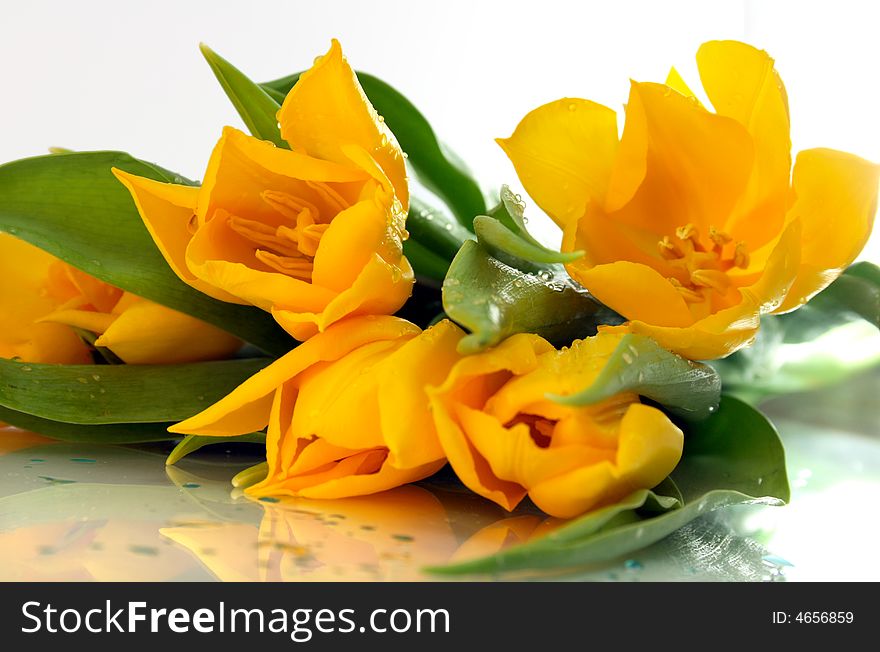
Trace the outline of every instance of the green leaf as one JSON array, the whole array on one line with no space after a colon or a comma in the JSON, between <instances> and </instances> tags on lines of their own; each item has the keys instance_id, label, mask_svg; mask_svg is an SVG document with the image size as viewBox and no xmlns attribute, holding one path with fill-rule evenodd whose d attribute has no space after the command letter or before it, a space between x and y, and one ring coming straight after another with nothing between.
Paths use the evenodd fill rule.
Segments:
<instances>
[{"instance_id":1,"label":"green leaf","mask_svg":"<svg viewBox=\"0 0 880 652\"><path fill-rule=\"evenodd\" d=\"M487 216L477 216L474 220L474 227L478 240L492 256L524 271L537 271L553 264L570 262L582 256L584 252L561 253L533 243L512 231L498 220Z\"/></svg>"},{"instance_id":2,"label":"green leaf","mask_svg":"<svg viewBox=\"0 0 880 652\"><path fill-rule=\"evenodd\" d=\"M80 424L109 424L180 421L198 413L218 400L269 363L269 359L257 358L172 365L58 365L27 363L0 358L0 405L49 420Z\"/></svg>"},{"instance_id":3,"label":"green leaf","mask_svg":"<svg viewBox=\"0 0 880 652\"><path fill-rule=\"evenodd\" d=\"M99 425L86 425L66 423L42 418L22 412L16 411L0 405L0 420L13 426L59 440L78 443L113 444L128 444L172 440L179 436L166 431L173 422L151 423L126 423Z\"/></svg>"},{"instance_id":4,"label":"green leaf","mask_svg":"<svg viewBox=\"0 0 880 652\"><path fill-rule=\"evenodd\" d=\"M216 325L268 352L281 355L295 345L268 313L255 308L217 301L191 288L177 278L160 254L144 225L128 192L111 173L111 167L164 182L191 183L181 177L121 152L86 152L43 156L16 161L0 166L0 228L41 248L82 270L127 291Z\"/></svg>"},{"instance_id":5,"label":"green leaf","mask_svg":"<svg viewBox=\"0 0 880 652\"><path fill-rule=\"evenodd\" d=\"M686 359L663 348L652 339L643 335L626 334L610 357L606 365L591 386L578 393L566 396L550 396L552 400L563 404L579 406L595 404L622 392L635 392L660 404L668 411L680 417L692 420L705 419L717 409L720 400L721 378L712 367Z\"/></svg>"},{"instance_id":6,"label":"green leaf","mask_svg":"<svg viewBox=\"0 0 880 652\"><path fill-rule=\"evenodd\" d=\"M753 346L742 350L724 359L710 362L722 376L726 390L753 403L775 395L814 389L837 383L880 362L880 268L872 263L862 262L851 266L827 288L798 310L784 315L762 317L760 330Z\"/></svg>"},{"instance_id":7,"label":"green leaf","mask_svg":"<svg viewBox=\"0 0 880 652\"><path fill-rule=\"evenodd\" d=\"M573 282L561 267L546 268L535 274L524 272L492 257L480 243L466 241L452 263L443 286L443 307L448 316L472 332L459 343L459 351L466 355L497 344L514 333L529 332L538 334L557 346L570 344L573 340L595 334L598 325L621 323L622 319L596 301L582 288Z\"/></svg>"},{"instance_id":8,"label":"green leaf","mask_svg":"<svg viewBox=\"0 0 880 652\"><path fill-rule=\"evenodd\" d=\"M258 84L254 82L202 42L200 49L226 94L229 98L252 135L263 140L271 141L278 147L289 149L288 145L281 136L276 115L280 107L279 102L271 96Z\"/></svg>"},{"instance_id":9,"label":"green leaf","mask_svg":"<svg viewBox=\"0 0 880 652\"><path fill-rule=\"evenodd\" d=\"M265 444L266 436L264 433L252 433L233 437L223 437L192 435L185 436L175 447L168 456L165 462L166 466L170 466L175 464L188 455L206 446L223 443L227 444L232 443L250 443Z\"/></svg>"},{"instance_id":10,"label":"green leaf","mask_svg":"<svg viewBox=\"0 0 880 652\"><path fill-rule=\"evenodd\" d=\"M409 214L407 218L406 227L410 235L410 240L414 240L446 262L446 267L448 270L448 262L452 261L465 241L474 239L474 235L459 223L443 212L435 209L415 197L411 197ZM439 278L445 277L445 271Z\"/></svg>"},{"instance_id":11,"label":"green leaf","mask_svg":"<svg viewBox=\"0 0 880 652\"><path fill-rule=\"evenodd\" d=\"M573 262L584 255L583 251L563 253L545 247L530 234L526 226L525 206L519 197L512 192L508 186L503 185L500 194L501 203L491 211L489 216L477 216L474 220L474 228L479 240L493 256L525 271L534 271L536 267L552 264ZM508 256L523 261L526 265L517 264L516 260L508 260Z\"/></svg>"},{"instance_id":12,"label":"green leaf","mask_svg":"<svg viewBox=\"0 0 880 652\"><path fill-rule=\"evenodd\" d=\"M358 72L357 76L366 95L398 140L419 180L446 203L463 226L470 230L474 216L486 213L485 202L479 186L459 160L441 145L428 121L408 99L384 81L366 73ZM261 86L277 100L288 93L299 79L301 72L286 77L265 83Z\"/></svg>"},{"instance_id":13,"label":"green leaf","mask_svg":"<svg viewBox=\"0 0 880 652\"><path fill-rule=\"evenodd\" d=\"M542 537L480 559L427 570L447 575L496 573L538 569L554 569L607 561L627 554L658 541L702 514L728 505L745 503L780 504L789 499L783 447L772 424L754 408L732 397L724 396L718 410L710 419L688 425L683 458L670 477L681 492L683 504L675 508L676 499L644 490L635 492L617 504L582 516Z\"/></svg>"},{"instance_id":14,"label":"green leaf","mask_svg":"<svg viewBox=\"0 0 880 652\"><path fill-rule=\"evenodd\" d=\"M783 332L783 340L788 343L798 343L812 339L836 326L856 320L863 319L880 329L880 267L870 262L861 262L853 265L825 289L796 311L777 317L762 318L762 327L766 319L775 319L779 321Z\"/></svg>"}]
</instances>

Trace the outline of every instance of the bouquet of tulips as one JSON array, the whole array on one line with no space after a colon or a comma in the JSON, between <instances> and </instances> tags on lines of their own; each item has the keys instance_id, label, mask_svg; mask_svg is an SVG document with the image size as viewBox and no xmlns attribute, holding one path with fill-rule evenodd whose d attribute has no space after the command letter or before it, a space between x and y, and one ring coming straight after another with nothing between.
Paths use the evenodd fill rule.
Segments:
<instances>
[{"instance_id":1,"label":"bouquet of tulips","mask_svg":"<svg viewBox=\"0 0 880 652\"><path fill-rule=\"evenodd\" d=\"M427 478L447 464L466 488L512 511L527 498L551 519L542 536L485 558L439 569L444 572L483 572L580 564L615 557L658 540L707 510L742 502L781 504L789 499L782 444L770 422L754 406L762 397L829 383L878 360L836 360L830 337L873 337L880 322L880 268L854 262L869 237L877 202L879 166L830 148L801 151L792 163L787 95L769 55L741 42L708 42L697 53L700 79L714 110L704 105L674 69L664 83L632 82L621 136L615 111L587 100L567 97L534 109L501 144L532 201L562 230L559 251L530 234L523 199L505 187L486 193L407 98L376 77L352 70L336 40L308 71L258 84L205 46L202 53L249 131L224 127L200 184L123 152L62 150L0 166L0 305L0 421L62 440L115 443L176 441L169 464L212 442L264 442L266 460L230 479L245 495L259 500L336 499L372 494Z\"/></svg>"}]
</instances>

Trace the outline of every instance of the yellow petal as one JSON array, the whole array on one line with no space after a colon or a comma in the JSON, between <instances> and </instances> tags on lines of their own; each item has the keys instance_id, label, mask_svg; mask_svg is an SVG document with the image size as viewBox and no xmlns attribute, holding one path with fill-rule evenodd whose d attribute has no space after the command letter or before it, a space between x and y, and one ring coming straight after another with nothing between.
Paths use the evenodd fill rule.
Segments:
<instances>
[{"instance_id":1,"label":"yellow petal","mask_svg":"<svg viewBox=\"0 0 880 652\"><path fill-rule=\"evenodd\" d=\"M352 285L331 299L323 306L312 311L292 308L290 297L280 299L272 313L277 322L290 334L301 341L309 338L317 332L322 332L335 323L345 318L366 315L392 314L400 308L411 294L414 281L414 273L407 259L403 257L398 265L389 264L374 252Z\"/></svg>"},{"instance_id":2,"label":"yellow petal","mask_svg":"<svg viewBox=\"0 0 880 652\"><path fill-rule=\"evenodd\" d=\"M264 496L293 495L305 498L324 499L336 499L377 493L426 478L434 474L445 464L445 460L439 460L418 467L401 469L392 466L386 462L375 472L363 474L351 473L347 465L336 468L317 477L280 479L272 483L257 485L246 490L248 494L255 497Z\"/></svg>"},{"instance_id":3,"label":"yellow petal","mask_svg":"<svg viewBox=\"0 0 880 652\"><path fill-rule=\"evenodd\" d=\"M390 340L419 333L418 327L402 319L384 316L369 316L345 321L303 343L243 383L228 395L202 412L169 428L171 432L220 436L232 436L260 430L268 424L274 391L316 362L336 360L364 344L380 340Z\"/></svg>"},{"instance_id":4,"label":"yellow petal","mask_svg":"<svg viewBox=\"0 0 880 652\"><path fill-rule=\"evenodd\" d=\"M229 215L219 210L217 215L198 230L187 249L188 267L197 277L211 286L265 310L270 310L275 304L298 305L304 310L320 310L334 297L334 293L324 288L276 271L255 258L253 245L229 226Z\"/></svg>"},{"instance_id":5,"label":"yellow petal","mask_svg":"<svg viewBox=\"0 0 880 652\"><path fill-rule=\"evenodd\" d=\"M801 266L794 284L777 312L786 312L797 308L833 281L859 254L870 236L877 207L879 166L851 154L828 149L813 149L800 152L795 162L792 186L797 199L787 215L788 220L799 219L802 225Z\"/></svg>"},{"instance_id":6,"label":"yellow petal","mask_svg":"<svg viewBox=\"0 0 880 652\"><path fill-rule=\"evenodd\" d=\"M590 101L576 98L564 98L534 109L522 119L511 137L497 140L512 162L526 190L539 206L561 226L583 215L587 202L604 200L611 168L618 145L617 118L613 110Z\"/></svg>"},{"instance_id":7,"label":"yellow petal","mask_svg":"<svg viewBox=\"0 0 880 652\"><path fill-rule=\"evenodd\" d=\"M696 96L676 69L672 67L666 78L665 85L687 97L697 104L698 106L703 107L703 105Z\"/></svg>"},{"instance_id":8,"label":"yellow petal","mask_svg":"<svg viewBox=\"0 0 880 652\"><path fill-rule=\"evenodd\" d=\"M143 300L119 315L96 341L96 345L108 348L125 362L131 364L171 364L222 359L226 358L240 348L242 343L239 339L220 329L190 316L149 301Z\"/></svg>"},{"instance_id":9,"label":"yellow petal","mask_svg":"<svg viewBox=\"0 0 880 652\"><path fill-rule=\"evenodd\" d=\"M395 137L380 118L364 93L353 71L344 57L339 43L334 39L327 54L320 58L311 69L302 75L285 100L278 114L282 136L294 149L329 161L344 162L349 161L340 148L347 144L358 145L371 154L394 185L397 196L406 209L408 202L405 162Z\"/></svg>"},{"instance_id":10,"label":"yellow petal","mask_svg":"<svg viewBox=\"0 0 880 652\"><path fill-rule=\"evenodd\" d=\"M680 94L661 84L633 82L627 110L627 120L605 208L607 212L619 211L613 215L614 220L663 236L673 232L676 227L690 222L707 232L709 226L723 224L745 188L752 169L753 147L747 130L731 118L712 114Z\"/></svg>"},{"instance_id":11,"label":"yellow petal","mask_svg":"<svg viewBox=\"0 0 880 652\"><path fill-rule=\"evenodd\" d=\"M759 328L762 302L745 287L741 291L741 299L737 304L714 313L685 327L664 327L638 320L633 320L621 326L602 327L600 331L611 333L635 333L649 336L665 348L691 360L707 360L725 357L753 342Z\"/></svg>"},{"instance_id":12,"label":"yellow petal","mask_svg":"<svg viewBox=\"0 0 880 652\"><path fill-rule=\"evenodd\" d=\"M193 288L222 301L244 303L240 299L220 290L198 278L188 269L185 253L195 227L194 218L199 188L159 182L127 173L113 167L112 172L131 194L140 215L152 238L168 264L178 277Z\"/></svg>"},{"instance_id":13,"label":"yellow petal","mask_svg":"<svg viewBox=\"0 0 880 652\"><path fill-rule=\"evenodd\" d=\"M557 476L532 488L529 494L536 505L549 514L562 518L570 518L595 508L615 502L638 488L653 488L674 469L682 454L683 434L664 414L655 408L635 403L630 405L620 424L619 447L615 461L586 466Z\"/></svg>"},{"instance_id":14,"label":"yellow petal","mask_svg":"<svg viewBox=\"0 0 880 652\"><path fill-rule=\"evenodd\" d=\"M116 318L116 315L85 310L57 310L38 320L44 322L50 322L62 324L94 333L99 334L104 333L110 326Z\"/></svg>"},{"instance_id":15,"label":"yellow petal","mask_svg":"<svg viewBox=\"0 0 880 652\"><path fill-rule=\"evenodd\" d=\"M618 262L585 269L576 262L568 266L571 275L600 301L628 319L641 321L661 326L684 327L693 323L693 319L685 301L669 281L653 269L644 265L623 260Z\"/></svg>"},{"instance_id":16,"label":"yellow petal","mask_svg":"<svg viewBox=\"0 0 880 652\"><path fill-rule=\"evenodd\" d=\"M407 342L395 352L387 357L377 370L378 402L383 436L389 451L389 463L400 468L413 467L445 457L437 437L430 411L426 387L440 385L445 379L450 369L459 358L456 346L465 333L449 320L443 320Z\"/></svg>"},{"instance_id":17,"label":"yellow petal","mask_svg":"<svg viewBox=\"0 0 880 652\"><path fill-rule=\"evenodd\" d=\"M743 43L734 41L712 41L702 45L697 54L697 61L703 86L717 113L734 119L746 128L751 136L755 147L755 163L747 188L727 221L717 225L737 240L747 241L753 249L759 247L779 233L787 206L789 181L791 166L791 149L789 115L785 89L774 67L774 60L765 52Z\"/></svg>"},{"instance_id":18,"label":"yellow petal","mask_svg":"<svg viewBox=\"0 0 880 652\"><path fill-rule=\"evenodd\" d=\"M312 283L337 292L342 291L350 286L361 272L370 258L380 247L385 237L386 229L386 211L373 198L361 201L336 215L322 237L315 257Z\"/></svg>"},{"instance_id":19,"label":"yellow petal","mask_svg":"<svg viewBox=\"0 0 880 652\"><path fill-rule=\"evenodd\" d=\"M469 489L500 505L509 511L515 508L526 494L526 490L518 483L500 480L492 471L486 459L478 452L465 434L450 410L436 394L430 397L434 422L442 448L457 476Z\"/></svg>"}]
</instances>

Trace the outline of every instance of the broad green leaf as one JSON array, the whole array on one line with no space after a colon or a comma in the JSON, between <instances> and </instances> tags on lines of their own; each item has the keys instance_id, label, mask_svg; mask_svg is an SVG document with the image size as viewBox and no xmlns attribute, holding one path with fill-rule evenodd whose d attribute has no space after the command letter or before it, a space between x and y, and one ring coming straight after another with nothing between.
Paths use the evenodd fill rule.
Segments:
<instances>
[{"instance_id":1,"label":"broad green leaf","mask_svg":"<svg viewBox=\"0 0 880 652\"><path fill-rule=\"evenodd\" d=\"M754 346L724 359L709 362L722 376L725 391L755 404L769 397L796 392L814 390L841 382L880 363L880 334L875 327L862 320L847 323L832 329L810 341L795 343L785 343L771 335L775 321L764 318L762 328Z\"/></svg>"},{"instance_id":2,"label":"broad green leaf","mask_svg":"<svg viewBox=\"0 0 880 652\"><path fill-rule=\"evenodd\" d=\"M459 160L441 145L428 121L408 99L384 81L366 73L358 72L357 76L364 91L376 110L383 118L408 156L408 161L421 182L447 204L461 224L471 230L474 216L486 213L485 202L479 186ZM280 103L300 78L301 72L286 77L265 83L261 86Z\"/></svg>"},{"instance_id":3,"label":"broad green leaf","mask_svg":"<svg viewBox=\"0 0 880 652\"><path fill-rule=\"evenodd\" d=\"M10 409L0 405L0 421L22 429L37 433L57 440L80 443L109 444L126 444L173 440L179 436L166 431L173 422L155 423L123 423L100 425L87 425L67 423L45 419L29 414Z\"/></svg>"},{"instance_id":4,"label":"broad green leaf","mask_svg":"<svg viewBox=\"0 0 880 652\"><path fill-rule=\"evenodd\" d=\"M58 365L27 363L0 358L0 405L49 420L80 424L108 424L181 421L197 413L214 403L270 362L267 358L257 358L172 365Z\"/></svg>"},{"instance_id":5,"label":"broad green leaf","mask_svg":"<svg viewBox=\"0 0 880 652\"><path fill-rule=\"evenodd\" d=\"M414 270L418 281L423 282L427 280L434 281L439 284L445 276L449 266L449 262L432 251L423 245L418 241L411 238L403 243L403 251Z\"/></svg>"},{"instance_id":6,"label":"broad green leaf","mask_svg":"<svg viewBox=\"0 0 880 652\"><path fill-rule=\"evenodd\" d=\"M579 259L584 255L583 251L563 253L545 247L530 234L526 226L525 206L520 197L512 192L508 186L503 185L500 194L500 204L490 211L489 216L477 216L474 220L474 230L479 240L493 256L506 262L507 255L531 263L538 264L524 267L511 261L512 265L528 271L533 271L535 267L549 264L566 263Z\"/></svg>"},{"instance_id":7,"label":"broad green leaf","mask_svg":"<svg viewBox=\"0 0 880 652\"><path fill-rule=\"evenodd\" d=\"M264 433L252 433L233 437L217 437L211 436L189 435L185 436L175 447L168 456L165 462L166 466L173 465L185 457L208 445L236 443L250 443L265 444L266 436Z\"/></svg>"},{"instance_id":8,"label":"broad green leaf","mask_svg":"<svg viewBox=\"0 0 880 652\"><path fill-rule=\"evenodd\" d=\"M279 328L269 314L256 308L217 301L191 288L177 278L160 254L145 227L128 192L111 173L112 166L159 181L190 184L186 179L121 152L84 152L51 155L20 160L0 166L0 228L41 248L82 270L127 291L216 325L269 353L281 355L294 346L294 341Z\"/></svg>"},{"instance_id":9,"label":"broad green leaf","mask_svg":"<svg viewBox=\"0 0 880 652\"><path fill-rule=\"evenodd\" d=\"M474 235L459 223L444 213L433 208L416 198L411 197L409 214L407 218L406 227L411 239L416 241L425 248L446 261L446 269L465 241L474 239ZM438 278L442 279L445 275L445 273Z\"/></svg>"},{"instance_id":10,"label":"broad green leaf","mask_svg":"<svg viewBox=\"0 0 880 652\"><path fill-rule=\"evenodd\" d=\"M202 42L200 49L226 94L233 104L251 134L260 139L273 142L277 147L290 148L281 136L276 115L280 107L279 103L258 84L253 81Z\"/></svg>"},{"instance_id":11,"label":"broad green leaf","mask_svg":"<svg viewBox=\"0 0 880 652\"><path fill-rule=\"evenodd\" d=\"M880 268L872 263L863 262L853 265L827 288L798 310L784 315L763 317L755 344L724 359L710 362L721 375L727 391L753 402L776 395L819 388L839 382L880 362Z\"/></svg>"},{"instance_id":12,"label":"broad green leaf","mask_svg":"<svg viewBox=\"0 0 880 652\"><path fill-rule=\"evenodd\" d=\"M582 516L542 537L484 558L429 570L446 575L503 572L567 567L607 561L627 554L658 541L702 514L728 505L745 503L780 504L789 499L783 447L772 424L755 409L735 398L724 396L717 412L710 418L687 426L683 458L670 477L681 492L683 504L675 508L675 499L644 490L635 492L617 504Z\"/></svg>"},{"instance_id":13,"label":"broad green leaf","mask_svg":"<svg viewBox=\"0 0 880 652\"><path fill-rule=\"evenodd\" d=\"M622 319L599 303L572 281L561 267L544 269L537 273L524 272L492 257L480 243L466 241L452 263L443 286L443 306L449 317L472 332L459 343L459 351L466 355L497 344L514 333L529 332L538 334L557 345L567 345L576 339L595 334L598 325L621 323Z\"/></svg>"},{"instance_id":14,"label":"broad green leaf","mask_svg":"<svg viewBox=\"0 0 880 652\"><path fill-rule=\"evenodd\" d=\"M595 404L622 392L635 392L660 404L668 411L680 417L690 420L704 419L717 409L720 400L721 378L712 367L686 359L663 348L652 339L643 335L625 334L606 365L591 386L578 393L566 396L551 396L553 400L562 404L579 406Z\"/></svg>"},{"instance_id":15,"label":"broad green leaf","mask_svg":"<svg viewBox=\"0 0 880 652\"><path fill-rule=\"evenodd\" d=\"M762 327L765 319L777 319L781 325L784 341L788 343L798 343L812 339L836 326L855 320L862 319L880 329L880 267L870 262L860 262L851 266L830 285L798 310L781 316L762 319Z\"/></svg>"}]
</instances>

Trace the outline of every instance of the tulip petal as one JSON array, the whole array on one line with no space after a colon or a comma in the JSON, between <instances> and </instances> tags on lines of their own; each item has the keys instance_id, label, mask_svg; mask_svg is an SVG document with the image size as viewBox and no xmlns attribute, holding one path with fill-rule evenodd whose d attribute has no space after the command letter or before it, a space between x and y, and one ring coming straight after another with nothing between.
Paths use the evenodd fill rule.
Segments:
<instances>
[{"instance_id":1,"label":"tulip petal","mask_svg":"<svg viewBox=\"0 0 880 652\"><path fill-rule=\"evenodd\" d=\"M359 202L336 215L323 235L315 257L312 278L313 283L339 293L351 286L373 253L379 249L386 234L386 218L385 211L373 198Z\"/></svg>"},{"instance_id":2,"label":"tulip petal","mask_svg":"<svg viewBox=\"0 0 880 652\"><path fill-rule=\"evenodd\" d=\"M171 432L212 436L233 436L261 430L268 424L274 391L312 365L322 361L336 360L364 344L380 340L390 340L419 332L418 327L402 319L386 316L368 316L342 322L297 347L243 383L228 395L202 412L169 428Z\"/></svg>"},{"instance_id":3,"label":"tulip petal","mask_svg":"<svg viewBox=\"0 0 880 652\"><path fill-rule=\"evenodd\" d=\"M400 147L395 137L380 118L364 93L355 74L344 57L339 43L334 39L327 54L320 58L310 70L304 73L287 96L278 114L282 137L296 150L330 161L343 163L349 161L341 149L346 144L358 145L371 154L391 181L401 202L408 207L408 197L405 164Z\"/></svg>"},{"instance_id":4,"label":"tulip petal","mask_svg":"<svg viewBox=\"0 0 880 652\"><path fill-rule=\"evenodd\" d=\"M190 316L149 301L143 300L119 315L95 342L96 346L107 347L127 364L173 364L226 358L240 348L242 343L239 339L220 329Z\"/></svg>"},{"instance_id":5,"label":"tulip petal","mask_svg":"<svg viewBox=\"0 0 880 652\"><path fill-rule=\"evenodd\" d=\"M195 213L199 188L159 182L138 176L113 168L112 172L131 194L141 218L159 250L174 273L183 281L195 289L219 300L237 303L244 303L239 299L225 292L219 291L208 283L196 277L187 267L186 250L192 236L190 225Z\"/></svg>"},{"instance_id":6,"label":"tulip petal","mask_svg":"<svg viewBox=\"0 0 880 652\"><path fill-rule=\"evenodd\" d=\"M794 166L792 186L797 199L787 215L788 220L799 219L802 225L801 266L796 279L784 301L775 312L786 312L797 308L831 283L859 254L870 236L877 207L880 166L850 154L829 149L812 149L799 152Z\"/></svg>"},{"instance_id":7,"label":"tulip petal","mask_svg":"<svg viewBox=\"0 0 880 652\"><path fill-rule=\"evenodd\" d=\"M774 68L774 60L765 52L743 43L734 41L712 41L702 45L696 55L702 83L718 115L731 117L745 127L751 136L755 147L755 162L748 185L738 204L723 227L734 239L748 242L752 248L758 248L779 233L787 206L791 159L790 123L786 93L782 82Z\"/></svg>"},{"instance_id":8,"label":"tulip petal","mask_svg":"<svg viewBox=\"0 0 880 652\"><path fill-rule=\"evenodd\" d=\"M627 120L605 207L615 220L662 236L673 233L675 228L691 222L706 233L710 225L722 225L740 197L751 173L754 155L751 140L746 129L731 118L710 113L682 95L661 84L634 82L627 107Z\"/></svg>"},{"instance_id":9,"label":"tulip petal","mask_svg":"<svg viewBox=\"0 0 880 652\"><path fill-rule=\"evenodd\" d=\"M704 108L702 104L695 94L687 84L676 68L672 67L666 78L665 85L669 87L695 102L699 106Z\"/></svg>"},{"instance_id":10,"label":"tulip petal","mask_svg":"<svg viewBox=\"0 0 880 652\"><path fill-rule=\"evenodd\" d=\"M281 299L271 311L277 322L290 334L301 341L309 338L317 332L322 332L343 318L366 315L392 314L400 308L411 294L414 281L414 272L405 256L397 266L384 261L379 254L374 253L351 286L328 301L321 311L320 307L313 312L288 309L289 301Z\"/></svg>"},{"instance_id":11,"label":"tulip petal","mask_svg":"<svg viewBox=\"0 0 880 652\"><path fill-rule=\"evenodd\" d=\"M434 434L434 427L429 407L429 400L424 388L441 384L447 376L449 370L460 357L457 353L457 344L464 335L463 331L449 320L443 320L412 339L387 358L377 370L378 398L382 433L389 451L389 463L400 468L416 467L430 461L446 458L438 440ZM417 438L412 433L420 433Z\"/></svg>"},{"instance_id":12,"label":"tulip petal","mask_svg":"<svg viewBox=\"0 0 880 652\"><path fill-rule=\"evenodd\" d=\"M104 333L111 325L117 317L116 315L85 310L58 310L47 315L38 320L41 322L51 322L65 325L94 333Z\"/></svg>"},{"instance_id":13,"label":"tulip petal","mask_svg":"<svg viewBox=\"0 0 880 652\"><path fill-rule=\"evenodd\" d=\"M656 486L675 468L681 456L683 447L683 433L662 412L650 406L635 403L630 406L620 422L619 447L615 461L584 467L562 474L531 488L529 494L536 505L549 514L562 518L570 518L590 510L616 501L637 489Z\"/></svg>"},{"instance_id":14,"label":"tulip petal","mask_svg":"<svg viewBox=\"0 0 880 652\"><path fill-rule=\"evenodd\" d=\"M617 114L611 109L587 100L572 98L564 98L537 108L525 116L509 138L496 140L512 162L529 195L561 226L582 216L589 201L602 201L605 196L612 165L618 144Z\"/></svg>"},{"instance_id":15,"label":"tulip petal","mask_svg":"<svg viewBox=\"0 0 880 652\"><path fill-rule=\"evenodd\" d=\"M289 495L317 499L336 499L377 493L426 478L435 473L445 464L445 460L434 461L421 466L410 468L397 468L385 462L377 471L370 473L354 473L355 467L362 459L355 457L344 460L328 471L310 476L277 479L273 482L267 482L247 489L246 493L255 497L266 496Z\"/></svg>"},{"instance_id":16,"label":"tulip petal","mask_svg":"<svg viewBox=\"0 0 880 652\"><path fill-rule=\"evenodd\" d=\"M577 262L570 265L572 276L595 296L598 300L628 319L642 321L660 326L684 327L693 323L693 318L687 304L670 282L653 269L641 264L622 260L614 263L601 265L587 269L580 267Z\"/></svg>"},{"instance_id":17,"label":"tulip petal","mask_svg":"<svg viewBox=\"0 0 880 652\"><path fill-rule=\"evenodd\" d=\"M714 313L685 327L664 327L638 320L632 320L621 326L600 327L601 333L635 333L651 337L663 347L684 357L693 360L706 360L724 357L752 343L758 331L762 302L747 287L741 291L741 299L737 304Z\"/></svg>"}]
</instances>

